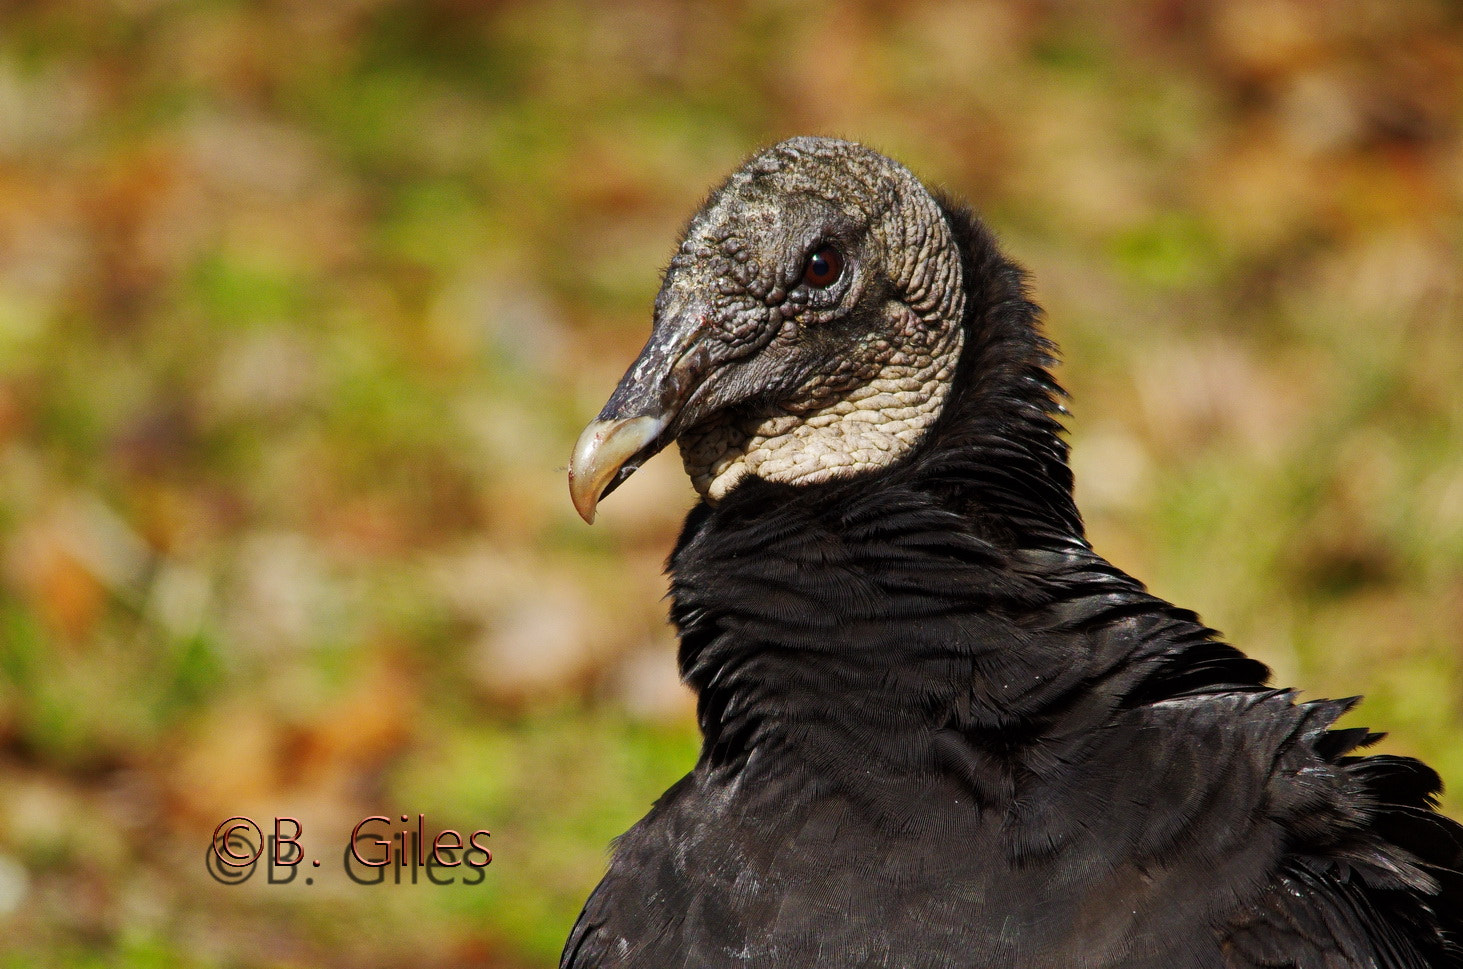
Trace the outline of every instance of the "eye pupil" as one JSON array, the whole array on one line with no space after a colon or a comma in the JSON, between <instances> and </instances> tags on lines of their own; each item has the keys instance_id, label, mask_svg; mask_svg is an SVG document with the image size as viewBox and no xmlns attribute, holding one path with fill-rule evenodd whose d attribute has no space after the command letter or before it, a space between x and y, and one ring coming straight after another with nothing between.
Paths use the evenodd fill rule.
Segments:
<instances>
[{"instance_id":1,"label":"eye pupil","mask_svg":"<svg viewBox=\"0 0 1463 969\"><path fill-rule=\"evenodd\" d=\"M836 248L825 245L810 256L803 275L803 281L814 288L828 288L840 278L844 265L843 258Z\"/></svg>"}]
</instances>

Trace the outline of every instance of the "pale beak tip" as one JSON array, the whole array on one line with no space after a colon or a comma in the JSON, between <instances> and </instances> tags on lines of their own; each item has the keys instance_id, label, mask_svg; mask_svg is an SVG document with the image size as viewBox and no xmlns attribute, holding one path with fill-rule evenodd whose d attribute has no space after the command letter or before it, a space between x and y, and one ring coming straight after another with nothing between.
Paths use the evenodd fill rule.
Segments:
<instances>
[{"instance_id":1,"label":"pale beak tip","mask_svg":"<svg viewBox=\"0 0 1463 969\"><path fill-rule=\"evenodd\" d=\"M579 516L588 524L592 525L596 519L597 501L598 497L592 490L576 486L576 480L572 467L569 473L569 484L572 501Z\"/></svg>"},{"instance_id":2,"label":"pale beak tip","mask_svg":"<svg viewBox=\"0 0 1463 969\"><path fill-rule=\"evenodd\" d=\"M569 465L568 476L571 498L578 513L589 525L594 523L598 500L626 464L657 439L668 422L662 417L641 416L627 419L596 420L586 427L577 442Z\"/></svg>"}]
</instances>

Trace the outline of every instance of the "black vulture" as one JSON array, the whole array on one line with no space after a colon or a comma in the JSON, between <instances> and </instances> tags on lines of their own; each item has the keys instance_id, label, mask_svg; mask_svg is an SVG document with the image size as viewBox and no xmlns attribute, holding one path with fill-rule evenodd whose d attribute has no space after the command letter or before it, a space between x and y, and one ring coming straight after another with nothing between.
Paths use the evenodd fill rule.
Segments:
<instances>
[{"instance_id":1,"label":"black vulture","mask_svg":"<svg viewBox=\"0 0 1463 969\"><path fill-rule=\"evenodd\" d=\"M663 280L648 343L576 446L569 472L573 502L588 521L602 496L674 439L700 497L668 562L682 676L696 692L703 748L695 766L625 835L569 937L563 969L1102 967L1463 967L1463 829L1434 810L1440 779L1416 759L1357 753L1380 735L1332 726L1353 700L1299 702L1293 692L1266 686L1268 670L1093 551L1074 502L1053 353L1019 269L971 213L884 156L850 141L797 137L756 154L712 195L691 221Z\"/></svg>"}]
</instances>

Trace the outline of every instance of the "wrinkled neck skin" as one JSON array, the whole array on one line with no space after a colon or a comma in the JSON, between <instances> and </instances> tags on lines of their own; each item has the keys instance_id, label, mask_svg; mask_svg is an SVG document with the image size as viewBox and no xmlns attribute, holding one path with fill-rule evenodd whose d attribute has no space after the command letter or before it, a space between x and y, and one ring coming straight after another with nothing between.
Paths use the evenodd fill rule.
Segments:
<instances>
[{"instance_id":1,"label":"wrinkled neck skin","mask_svg":"<svg viewBox=\"0 0 1463 969\"><path fill-rule=\"evenodd\" d=\"M805 407L774 403L752 412L722 414L681 437L681 452L685 468L700 496L717 503L748 475L779 483L811 484L887 466L904 455L921 440L942 411L959 358L963 335L959 327L948 323L931 327L907 309L900 315L910 324L901 335L902 349L870 362L861 382L851 391L828 404Z\"/></svg>"}]
</instances>

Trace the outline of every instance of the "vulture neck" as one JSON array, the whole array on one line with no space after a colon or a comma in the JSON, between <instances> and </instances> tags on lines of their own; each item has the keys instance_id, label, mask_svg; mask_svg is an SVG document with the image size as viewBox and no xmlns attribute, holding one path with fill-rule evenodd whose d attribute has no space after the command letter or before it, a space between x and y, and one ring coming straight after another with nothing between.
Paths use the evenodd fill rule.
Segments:
<instances>
[{"instance_id":1,"label":"vulture neck","mask_svg":"<svg viewBox=\"0 0 1463 969\"><path fill-rule=\"evenodd\" d=\"M1065 393L1049 372L1056 362L1056 346L1039 332L1040 308L1029 298L1024 271L1001 254L992 236L967 210L942 202L942 207L960 247L966 290L963 349L948 402L919 453L898 472L911 484L947 500L995 544L1020 547L1086 546L1083 524L1075 504L1067 444L1062 437Z\"/></svg>"},{"instance_id":2,"label":"vulture neck","mask_svg":"<svg viewBox=\"0 0 1463 969\"><path fill-rule=\"evenodd\" d=\"M852 779L861 785L930 776L930 757L974 757L967 742L933 742L983 732L1005 743L1069 702L1090 668L1080 640L1039 636L1031 631L1049 620L1054 574L1091 557L1074 503L1059 416L1061 391L1048 372L1054 348L1037 330L1038 310L1026 296L1022 271L1002 257L985 230L962 210L946 208L961 247L966 293L960 357L943 410L917 445L899 462L870 472L812 484L785 484L749 477L715 506L703 502L693 511L671 560L673 619L680 630L682 675L698 693L706 763L739 771L756 762L758 750L782 749L766 763L800 757L811 766L807 777ZM1102 593L1141 588L1109 566ZM964 763L967 778L982 772Z\"/></svg>"}]
</instances>

